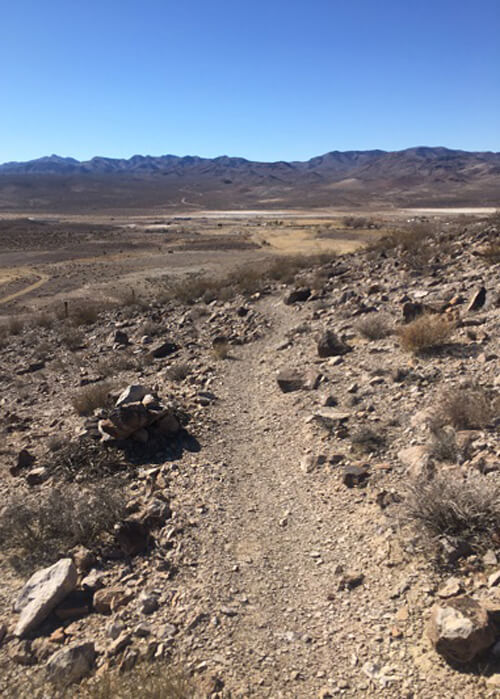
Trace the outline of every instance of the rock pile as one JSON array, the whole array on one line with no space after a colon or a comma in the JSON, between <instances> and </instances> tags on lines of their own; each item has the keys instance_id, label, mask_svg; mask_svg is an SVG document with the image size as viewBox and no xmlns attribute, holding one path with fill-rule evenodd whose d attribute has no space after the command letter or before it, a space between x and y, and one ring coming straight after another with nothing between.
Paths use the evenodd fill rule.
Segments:
<instances>
[{"instance_id":1,"label":"rock pile","mask_svg":"<svg viewBox=\"0 0 500 699\"><path fill-rule=\"evenodd\" d=\"M107 417L99 420L97 425L102 441L119 441L131 439L141 443L148 442L152 433L156 435L169 436L175 435L181 428L181 417L173 402L162 403L156 395L143 385L128 385L117 400L114 408Z\"/></svg>"}]
</instances>

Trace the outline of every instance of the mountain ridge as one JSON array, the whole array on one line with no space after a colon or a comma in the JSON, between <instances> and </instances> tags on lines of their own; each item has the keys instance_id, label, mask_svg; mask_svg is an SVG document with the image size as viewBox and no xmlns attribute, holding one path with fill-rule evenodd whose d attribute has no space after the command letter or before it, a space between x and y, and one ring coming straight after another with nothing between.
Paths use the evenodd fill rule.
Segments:
<instances>
[{"instance_id":1,"label":"mountain ridge","mask_svg":"<svg viewBox=\"0 0 500 699\"><path fill-rule=\"evenodd\" d=\"M166 154L161 156L137 155L122 159L97 156L85 161L54 154L26 162L11 162L0 165L0 210L51 210L84 211L89 207L96 209L141 209L155 207L175 209L198 209L311 207L338 206L498 206L500 202L500 152L476 152L438 147L418 146L398 151L369 150L363 151L331 151L304 161L257 161L223 155L215 158Z\"/></svg>"}]
</instances>

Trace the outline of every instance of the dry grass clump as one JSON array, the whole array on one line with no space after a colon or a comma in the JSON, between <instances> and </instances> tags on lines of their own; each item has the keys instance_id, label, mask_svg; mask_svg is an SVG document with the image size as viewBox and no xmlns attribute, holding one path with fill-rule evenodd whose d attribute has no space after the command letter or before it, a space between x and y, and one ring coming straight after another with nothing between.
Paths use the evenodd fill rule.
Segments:
<instances>
[{"instance_id":1,"label":"dry grass clump","mask_svg":"<svg viewBox=\"0 0 500 699\"><path fill-rule=\"evenodd\" d=\"M62 329L60 338L63 345L65 345L70 351L75 351L83 347L84 343L84 336L80 329L70 326L66 326Z\"/></svg>"},{"instance_id":2,"label":"dry grass clump","mask_svg":"<svg viewBox=\"0 0 500 699\"><path fill-rule=\"evenodd\" d=\"M441 425L451 425L458 430L483 429L500 414L500 397L495 393L491 393L479 386L472 386L449 389L440 397L434 423Z\"/></svg>"},{"instance_id":3,"label":"dry grass clump","mask_svg":"<svg viewBox=\"0 0 500 699\"><path fill-rule=\"evenodd\" d=\"M186 678L184 673L176 668L160 664L153 664L142 662L131 670L120 674L116 674L109 671L90 681L80 685L78 696L84 699L143 699L193 699L200 695L195 689L192 682Z\"/></svg>"},{"instance_id":4,"label":"dry grass clump","mask_svg":"<svg viewBox=\"0 0 500 699\"><path fill-rule=\"evenodd\" d=\"M71 321L75 326L90 325L96 322L99 316L99 310L98 306L91 303L86 303L81 305L70 307L69 313L69 317Z\"/></svg>"},{"instance_id":5,"label":"dry grass clump","mask_svg":"<svg viewBox=\"0 0 500 699\"><path fill-rule=\"evenodd\" d=\"M444 538L455 545L465 543L475 550L479 551L494 544L494 540L500 528L500 484L489 477L471 471L465 479L449 474L435 477L432 481L415 481L408 486L402 513L403 520L415 526L426 542L439 549L439 539Z\"/></svg>"},{"instance_id":6,"label":"dry grass clump","mask_svg":"<svg viewBox=\"0 0 500 699\"><path fill-rule=\"evenodd\" d=\"M140 360L130 352L126 351L120 351L98 361L96 367L98 374L106 378L112 377L124 371L136 371L140 369Z\"/></svg>"},{"instance_id":7,"label":"dry grass clump","mask_svg":"<svg viewBox=\"0 0 500 699\"><path fill-rule=\"evenodd\" d=\"M392 324L390 319L387 315L379 313L372 313L358 322L356 327L361 336L371 341L382 339L388 336L392 331Z\"/></svg>"},{"instance_id":8,"label":"dry grass clump","mask_svg":"<svg viewBox=\"0 0 500 699\"><path fill-rule=\"evenodd\" d=\"M8 334L16 336L20 334L23 330L25 326L25 323L23 319L16 316L9 316L7 323L7 330Z\"/></svg>"},{"instance_id":9,"label":"dry grass clump","mask_svg":"<svg viewBox=\"0 0 500 699\"><path fill-rule=\"evenodd\" d=\"M87 416L92 414L95 409L110 406L110 398L109 393L112 387L106 381L86 386L79 390L72 398L72 404L76 412L81 416Z\"/></svg>"},{"instance_id":10,"label":"dry grass clump","mask_svg":"<svg viewBox=\"0 0 500 699\"><path fill-rule=\"evenodd\" d=\"M226 338L222 337L215 337L212 343L212 350L214 355L217 359L222 360L227 358L229 353L229 344Z\"/></svg>"},{"instance_id":11,"label":"dry grass clump","mask_svg":"<svg viewBox=\"0 0 500 699\"><path fill-rule=\"evenodd\" d=\"M69 482L75 481L80 483L87 482L93 482L119 475L134 475L135 470L120 457L118 452L100 443L89 438L83 438L75 441L66 442L47 457L46 462L42 464L49 471L51 475Z\"/></svg>"},{"instance_id":12,"label":"dry grass clump","mask_svg":"<svg viewBox=\"0 0 500 699\"><path fill-rule=\"evenodd\" d=\"M12 495L0 512L0 545L2 549L13 553L12 564L17 567L23 564L36 565L41 564L48 565L77 545L83 545L90 548L97 545L113 532L113 526L125 516L125 498L123 489L116 480L111 483L104 481L97 485L89 485L83 489L80 485L66 483L63 487L57 487L31 494Z\"/></svg>"},{"instance_id":13,"label":"dry grass clump","mask_svg":"<svg viewBox=\"0 0 500 699\"><path fill-rule=\"evenodd\" d=\"M491 242L484 248L481 254L490 264L496 264L500 262L500 242Z\"/></svg>"},{"instance_id":14,"label":"dry grass clump","mask_svg":"<svg viewBox=\"0 0 500 699\"><path fill-rule=\"evenodd\" d=\"M278 281L284 283L292 283L299 272L332 261L335 256L330 253L310 256L283 256L278 258L266 265L242 267L223 277L216 278L196 275L191 275L176 281L167 281L163 290L158 291L158 298L164 300L177 300L190 305L202 300L207 303L216 300L229 301L238 294L251 295L261 290L271 281Z\"/></svg>"},{"instance_id":15,"label":"dry grass clump","mask_svg":"<svg viewBox=\"0 0 500 699\"><path fill-rule=\"evenodd\" d=\"M384 446L386 442L385 435L382 431L369 426L362 426L353 432L351 438L351 442L356 450L366 453L375 452Z\"/></svg>"},{"instance_id":16,"label":"dry grass clump","mask_svg":"<svg viewBox=\"0 0 500 699\"><path fill-rule=\"evenodd\" d=\"M453 321L444 315L432 314L424 314L413 321L398 329L398 333L401 345L406 350L415 353L422 353L447 344L451 337L455 327Z\"/></svg>"}]
</instances>

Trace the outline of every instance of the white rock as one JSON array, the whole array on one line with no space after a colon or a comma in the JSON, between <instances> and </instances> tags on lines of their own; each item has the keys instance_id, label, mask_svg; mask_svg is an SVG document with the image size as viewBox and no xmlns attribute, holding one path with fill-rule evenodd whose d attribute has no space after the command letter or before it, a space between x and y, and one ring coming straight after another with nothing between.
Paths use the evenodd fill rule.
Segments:
<instances>
[{"instance_id":1,"label":"white rock","mask_svg":"<svg viewBox=\"0 0 500 699\"><path fill-rule=\"evenodd\" d=\"M116 406L119 406L142 401L144 397L150 394L150 389L142 385L135 384L137 385L130 385L121 393L116 402Z\"/></svg>"},{"instance_id":2,"label":"white rock","mask_svg":"<svg viewBox=\"0 0 500 699\"><path fill-rule=\"evenodd\" d=\"M15 636L20 637L38 626L67 595L75 589L78 577L76 568L71 558L60 560L52 566L35 572L25 585L14 604L14 610L21 615L14 631Z\"/></svg>"}]
</instances>

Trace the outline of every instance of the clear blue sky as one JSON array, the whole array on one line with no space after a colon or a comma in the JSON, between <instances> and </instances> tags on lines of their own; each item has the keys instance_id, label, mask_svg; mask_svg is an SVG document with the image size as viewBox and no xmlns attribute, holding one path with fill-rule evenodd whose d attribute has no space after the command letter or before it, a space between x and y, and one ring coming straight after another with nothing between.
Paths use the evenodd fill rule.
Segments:
<instances>
[{"instance_id":1,"label":"clear blue sky","mask_svg":"<svg viewBox=\"0 0 500 699\"><path fill-rule=\"evenodd\" d=\"M227 154L262 160L305 159L332 150L381 148L391 150L418 145L444 145L468 150L500 150L500 0L14 0L3 0L0 15L0 162L33 158L52 153L84 159L97 155L126 158L134 154L196 154L208 157Z\"/></svg>"}]
</instances>

